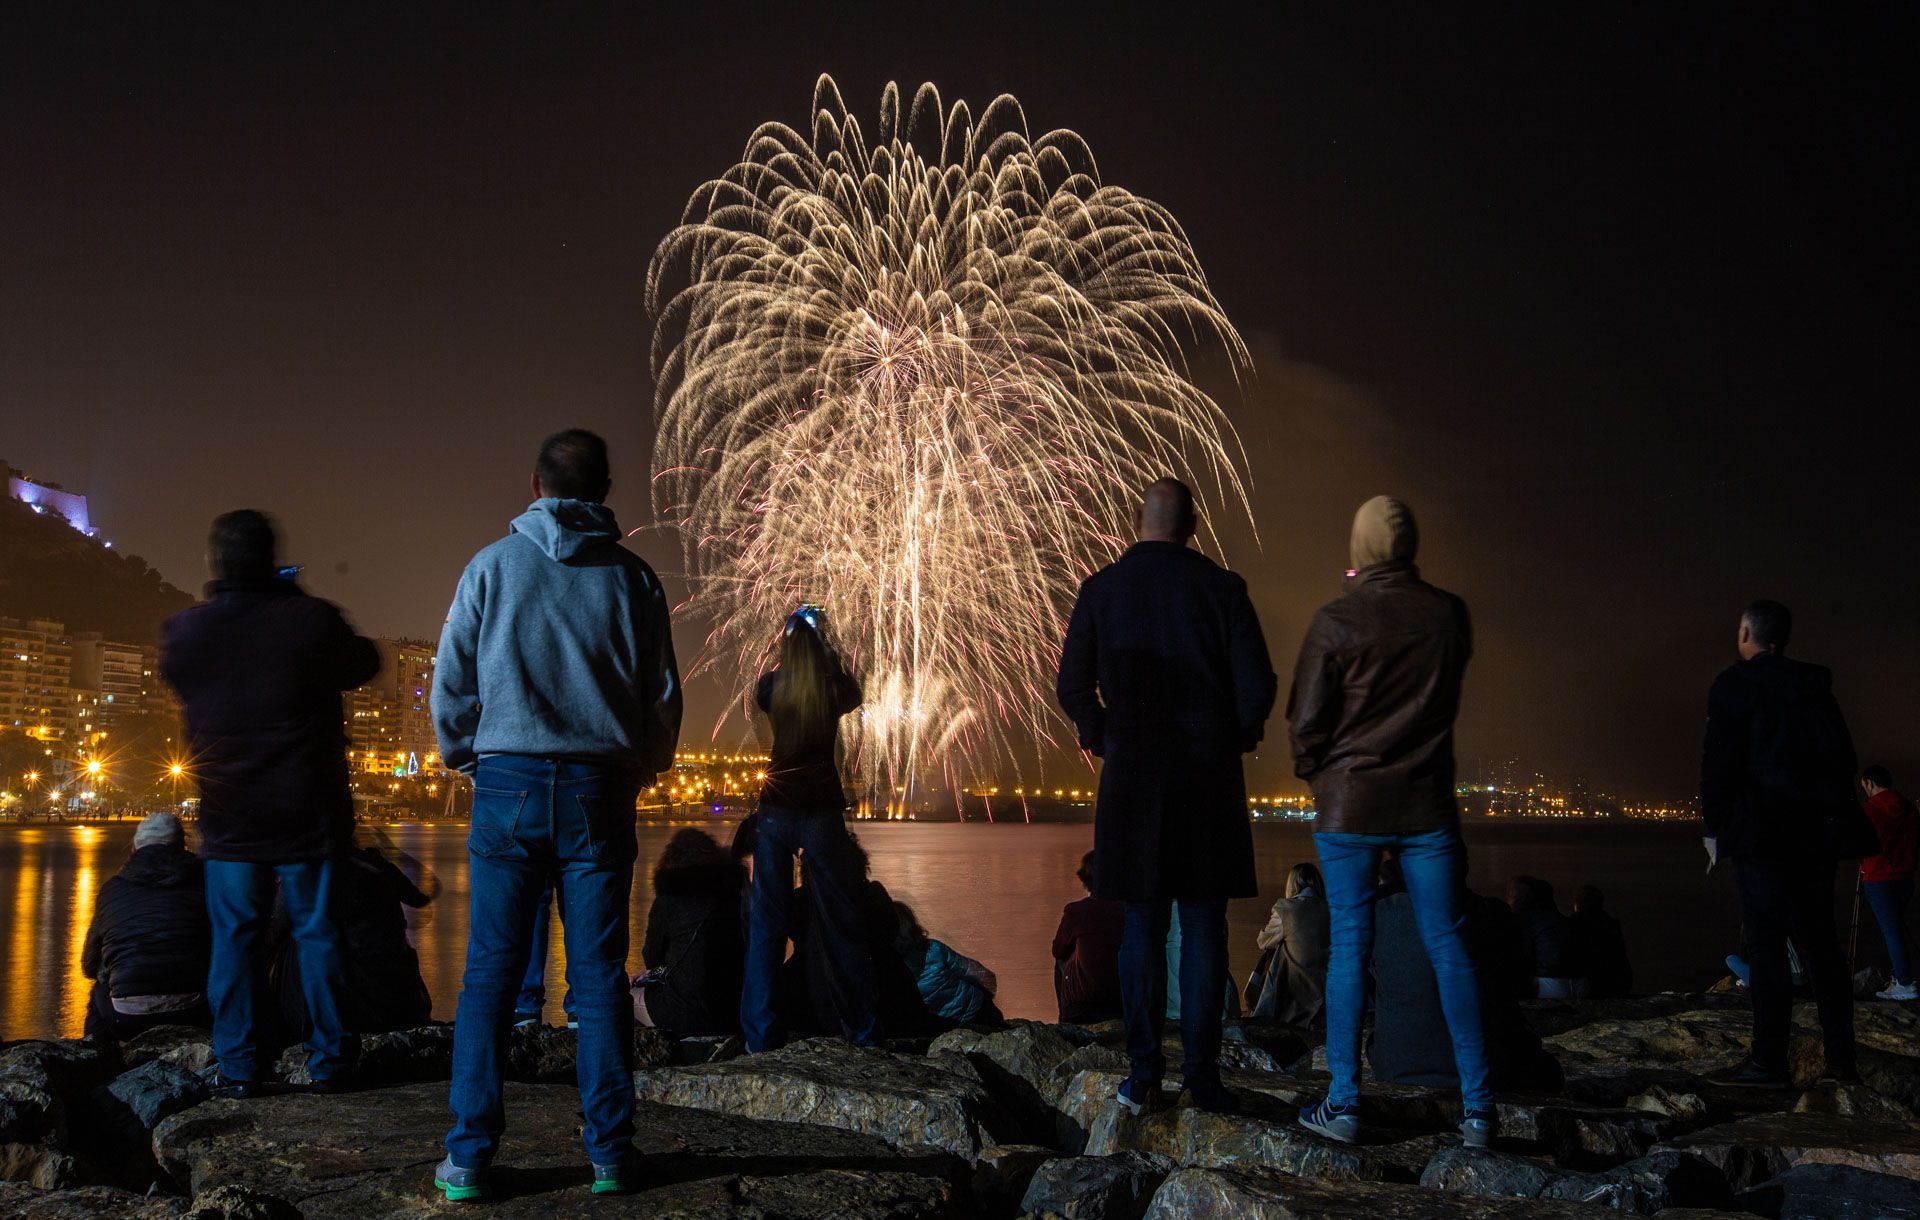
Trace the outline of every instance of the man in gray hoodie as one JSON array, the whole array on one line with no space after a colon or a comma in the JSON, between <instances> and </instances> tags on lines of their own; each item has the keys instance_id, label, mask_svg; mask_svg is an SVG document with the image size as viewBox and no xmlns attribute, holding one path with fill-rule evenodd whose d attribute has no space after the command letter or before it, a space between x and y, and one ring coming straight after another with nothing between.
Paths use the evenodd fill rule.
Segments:
<instances>
[{"instance_id":1,"label":"man in gray hoodie","mask_svg":"<svg viewBox=\"0 0 1920 1220\"><path fill-rule=\"evenodd\" d=\"M462 576L440 643L431 704L444 760L473 779L470 945L456 1020L451 1105L455 1118L435 1184L453 1202L487 1197L488 1168L505 1125L502 1086L514 1002L532 947L537 903L550 886L559 897L569 978L579 1025L577 1072L594 1193L619 1193L633 1189L632 1006L626 972L631 882L637 851L634 823L637 792L672 765L683 706L665 596L652 568L622 545L623 534L603 501L611 485L605 442L593 433L571 429L546 439L532 476L535 500L503 539L481 550Z\"/></svg>"}]
</instances>

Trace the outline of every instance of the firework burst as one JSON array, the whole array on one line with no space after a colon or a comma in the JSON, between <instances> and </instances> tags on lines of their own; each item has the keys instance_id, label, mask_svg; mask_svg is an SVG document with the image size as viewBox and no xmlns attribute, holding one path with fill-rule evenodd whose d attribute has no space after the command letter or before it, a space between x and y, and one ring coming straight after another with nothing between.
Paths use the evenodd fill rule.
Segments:
<instances>
[{"instance_id":1,"label":"firework burst","mask_svg":"<svg viewBox=\"0 0 1920 1220\"><path fill-rule=\"evenodd\" d=\"M1213 297L1186 236L1166 208L1101 181L1082 138L1060 129L1031 140L1019 103L1003 94L975 119L963 101L946 110L932 85L922 85L903 114L899 89L887 85L871 142L825 76L815 87L811 137L775 122L754 131L740 162L696 191L648 270L659 415L653 494L659 519L680 529L695 601L715 623L699 666L753 674L786 614L803 600L825 603L843 649L856 658L868 695L853 737L860 772L876 807L908 807L915 783L1016 773L1059 729L1050 682L1077 583L1116 552L1140 487L1167 472L1184 476L1242 515L1247 509L1240 448L1222 411L1189 377L1188 350L1218 342L1238 373L1247 352Z\"/></svg>"}]
</instances>

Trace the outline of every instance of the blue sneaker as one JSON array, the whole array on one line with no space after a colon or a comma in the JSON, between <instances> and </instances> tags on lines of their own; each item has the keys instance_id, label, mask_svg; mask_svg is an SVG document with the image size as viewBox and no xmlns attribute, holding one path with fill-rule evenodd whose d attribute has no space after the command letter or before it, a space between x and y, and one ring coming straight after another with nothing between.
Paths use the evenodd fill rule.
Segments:
<instances>
[{"instance_id":1,"label":"blue sneaker","mask_svg":"<svg viewBox=\"0 0 1920 1220\"><path fill-rule=\"evenodd\" d=\"M618 1195L632 1193L639 1189L638 1183L637 1162L628 1157L617 1164L609 1165L593 1164L592 1194Z\"/></svg>"},{"instance_id":2,"label":"blue sneaker","mask_svg":"<svg viewBox=\"0 0 1920 1220\"><path fill-rule=\"evenodd\" d=\"M1162 1109L1164 1102L1160 1081L1148 1082L1129 1076L1116 1090L1116 1101L1131 1116L1137 1117Z\"/></svg>"},{"instance_id":3,"label":"blue sneaker","mask_svg":"<svg viewBox=\"0 0 1920 1220\"><path fill-rule=\"evenodd\" d=\"M1316 1133L1339 1142L1351 1144L1356 1142L1361 1131L1360 1110L1358 1105L1336 1105L1324 1099L1315 1106L1304 1107L1298 1112L1301 1125Z\"/></svg>"},{"instance_id":4,"label":"blue sneaker","mask_svg":"<svg viewBox=\"0 0 1920 1220\"><path fill-rule=\"evenodd\" d=\"M1469 1148L1488 1148L1497 1129L1498 1123L1496 1110L1468 1112L1459 1126L1464 1145Z\"/></svg>"},{"instance_id":5,"label":"blue sneaker","mask_svg":"<svg viewBox=\"0 0 1920 1220\"><path fill-rule=\"evenodd\" d=\"M485 1199L489 1193L486 1168L463 1168L456 1166L448 1155L435 1170L434 1184L448 1202L469 1202Z\"/></svg>"}]
</instances>

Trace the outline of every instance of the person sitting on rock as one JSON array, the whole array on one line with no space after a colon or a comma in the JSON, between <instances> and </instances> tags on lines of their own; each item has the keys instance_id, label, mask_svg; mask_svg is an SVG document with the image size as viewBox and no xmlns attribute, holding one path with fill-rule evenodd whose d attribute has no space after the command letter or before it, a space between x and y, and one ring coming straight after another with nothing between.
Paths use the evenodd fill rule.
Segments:
<instances>
[{"instance_id":1,"label":"person sitting on rock","mask_svg":"<svg viewBox=\"0 0 1920 1220\"><path fill-rule=\"evenodd\" d=\"M1124 929L1125 905L1121 902L1093 896L1095 853L1086 852L1076 873L1086 896L1065 906L1052 945L1055 987L1059 1018L1063 1023L1088 1024L1122 1018L1118 952Z\"/></svg>"},{"instance_id":2,"label":"person sitting on rock","mask_svg":"<svg viewBox=\"0 0 1920 1220\"><path fill-rule=\"evenodd\" d=\"M1367 1045L1367 1060L1376 1081L1438 1088L1458 1087L1456 1061L1443 1013L1439 988L1398 863L1390 856L1382 862L1380 895L1375 902L1375 935L1372 962L1375 1017ZM1477 983L1480 1019L1485 1032L1491 1087L1497 1090L1558 1090L1565 1081L1561 1067L1526 1024L1518 1001L1531 994L1533 979L1519 950L1522 940L1510 908L1502 902L1461 887L1461 932Z\"/></svg>"},{"instance_id":3,"label":"person sitting on rock","mask_svg":"<svg viewBox=\"0 0 1920 1220\"><path fill-rule=\"evenodd\" d=\"M943 942L930 937L909 905L895 900L893 906L899 926L893 949L914 976L921 1001L934 1020L948 1027L979 1023L999 1024L1005 1022L993 999L998 986L995 974L981 963L957 952Z\"/></svg>"},{"instance_id":4,"label":"person sitting on rock","mask_svg":"<svg viewBox=\"0 0 1920 1220\"><path fill-rule=\"evenodd\" d=\"M738 1032L745 949L741 918L741 893L746 873L712 837L697 828L676 832L660 856L653 874L654 896L648 917L642 952L647 971L635 988L635 1016L641 1026L667 1029L683 1036Z\"/></svg>"},{"instance_id":5,"label":"person sitting on rock","mask_svg":"<svg viewBox=\"0 0 1920 1220\"><path fill-rule=\"evenodd\" d=\"M906 1037L934 1034L944 1028L931 1019L920 999L916 979L892 948L899 926L891 895L882 882L870 877L870 858L856 836L849 832L839 850L845 853L842 867L856 880L854 902L874 980L874 1011L882 1028L891 1036ZM781 969L777 994L777 1009L789 1030L811 1034L839 1035L842 1027L832 977L832 957L818 932L809 885L804 883L793 895L792 953Z\"/></svg>"},{"instance_id":6,"label":"person sitting on rock","mask_svg":"<svg viewBox=\"0 0 1920 1220\"><path fill-rule=\"evenodd\" d=\"M1302 861L1289 870L1284 896L1275 902L1268 923L1257 938L1263 957L1249 981L1247 996L1248 1016L1317 1028L1323 1025L1324 994L1330 942L1329 912L1320 871L1312 862Z\"/></svg>"},{"instance_id":7,"label":"person sitting on rock","mask_svg":"<svg viewBox=\"0 0 1920 1220\"><path fill-rule=\"evenodd\" d=\"M1542 879L1519 874L1508 883L1507 902L1517 920L1519 947L1533 984L1531 994L1539 998L1563 1000L1584 998L1589 988L1572 924L1558 909L1551 885Z\"/></svg>"},{"instance_id":8,"label":"person sitting on rock","mask_svg":"<svg viewBox=\"0 0 1920 1220\"><path fill-rule=\"evenodd\" d=\"M1576 891L1571 922L1577 949L1586 966L1589 997L1594 998L1622 997L1631 993L1633 972L1620 922L1606 910L1604 894L1595 886L1583 885Z\"/></svg>"},{"instance_id":9,"label":"person sitting on rock","mask_svg":"<svg viewBox=\"0 0 1920 1220\"><path fill-rule=\"evenodd\" d=\"M124 1041L144 1030L162 1025L212 1026L205 993L211 943L201 860L186 848L181 820L171 813L153 813L138 824L127 863L101 886L82 952L82 973L94 982L84 1026L87 1036Z\"/></svg>"}]
</instances>

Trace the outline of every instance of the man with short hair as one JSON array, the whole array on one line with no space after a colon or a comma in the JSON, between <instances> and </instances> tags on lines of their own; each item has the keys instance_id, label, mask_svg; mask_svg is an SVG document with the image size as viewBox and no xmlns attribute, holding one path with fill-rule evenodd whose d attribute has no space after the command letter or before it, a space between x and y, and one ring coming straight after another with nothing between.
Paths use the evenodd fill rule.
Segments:
<instances>
[{"instance_id":1,"label":"man with short hair","mask_svg":"<svg viewBox=\"0 0 1920 1220\"><path fill-rule=\"evenodd\" d=\"M1864 809L1879 839L1880 853L1860 861L1864 893L1881 929L1888 953L1892 977L1888 987L1876 993L1879 999L1901 1001L1920 999L1920 990L1916 984L1910 945L1905 928L1905 913L1913 898L1920 817L1911 801L1893 787L1893 777L1887 767L1875 765L1861 771L1860 784L1867 797Z\"/></svg>"},{"instance_id":2,"label":"man with short hair","mask_svg":"<svg viewBox=\"0 0 1920 1220\"><path fill-rule=\"evenodd\" d=\"M221 1095L256 1096L267 1064L259 1060L256 981L263 971L277 888L290 919L311 1026L308 1069L316 1091L344 1089L356 1047L341 1015L341 935L330 913L335 858L350 847L353 819L341 694L375 677L381 662L374 641L355 634L337 606L306 594L278 564L276 531L264 513L241 509L216 518L210 534L208 599L167 619L160 636L160 671L181 699L200 803L198 820L206 899L213 934L207 988Z\"/></svg>"},{"instance_id":3,"label":"man with short hair","mask_svg":"<svg viewBox=\"0 0 1920 1220\"><path fill-rule=\"evenodd\" d=\"M612 485L605 442L577 428L555 434L543 443L532 478L533 504L512 522L508 536L478 552L461 578L436 656L432 708L444 760L473 777L470 943L456 1019L451 1106L456 1117L434 1183L452 1202L484 1198L489 1193L488 1170L506 1123L502 1095L509 1028L533 943L537 902L550 889L560 901L569 984L579 1028L576 1065L594 1194L633 1190L632 1002L627 974L630 893L637 849L634 825L637 793L672 764L681 718L681 694L664 591L651 567L622 545L623 533L604 501Z\"/></svg>"},{"instance_id":4,"label":"man with short hair","mask_svg":"<svg viewBox=\"0 0 1920 1220\"><path fill-rule=\"evenodd\" d=\"M1288 709L1296 775L1310 783L1316 804L1315 842L1328 895L1331 940L1326 989L1328 1094L1299 1113L1303 1126L1336 1140L1354 1142L1360 1131L1359 1078L1365 970L1375 930L1375 881L1382 851L1394 850L1439 992L1463 1099L1462 1137L1469 1147L1487 1147L1496 1124L1477 979L1463 936L1465 855L1455 794L1454 725L1471 644L1469 615L1461 599L1422 580L1415 562L1419 533L1410 507L1391 496L1375 496L1357 510L1351 533L1347 594L1320 608L1308 630L1296 666Z\"/></svg>"},{"instance_id":5,"label":"man with short hair","mask_svg":"<svg viewBox=\"0 0 1920 1220\"><path fill-rule=\"evenodd\" d=\"M1753 1032L1749 1058L1724 1079L1727 1084L1788 1088L1792 993L1788 945L1790 937L1812 981L1825 1044L1826 1075L1838 1079L1857 1079L1851 988L1833 917L1835 864L1851 848L1836 837L1836 828L1861 819L1853 794L1856 759L1851 737L1832 691L1832 672L1785 656L1792 629L1792 613L1779 602L1763 600L1750 603L1741 616L1736 644L1741 658L1712 683L1703 745L1700 793L1709 871L1725 855L1734 863L1746 936Z\"/></svg>"},{"instance_id":6,"label":"man with short hair","mask_svg":"<svg viewBox=\"0 0 1920 1220\"><path fill-rule=\"evenodd\" d=\"M1202 1108L1230 1111L1238 1102L1220 1082L1218 1063L1227 972L1225 911L1228 899L1257 895L1241 756L1257 747L1275 699L1276 679L1245 581L1187 546L1197 526L1192 493L1185 485L1169 477L1147 487L1135 515L1136 544L1083 583L1068 627L1057 679L1058 702L1076 726L1080 747L1103 759L1095 815L1095 896L1127 904L1118 961L1130 1071L1117 1100L1134 1114L1159 1106L1165 1062L1160 1043L1167 1006L1167 945L1173 908L1178 907L1183 943L1179 984L1185 1089Z\"/></svg>"}]
</instances>

